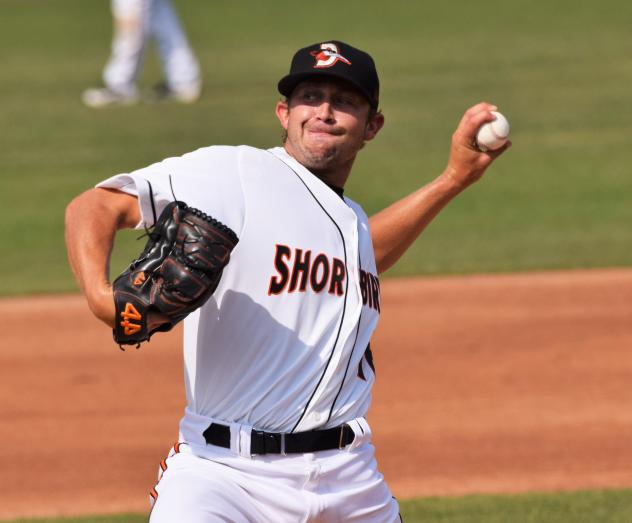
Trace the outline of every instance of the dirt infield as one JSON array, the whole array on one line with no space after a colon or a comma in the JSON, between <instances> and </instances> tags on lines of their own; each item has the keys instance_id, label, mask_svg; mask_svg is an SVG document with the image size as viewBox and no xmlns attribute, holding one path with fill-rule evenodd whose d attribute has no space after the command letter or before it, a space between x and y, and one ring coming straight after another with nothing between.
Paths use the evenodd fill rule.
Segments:
<instances>
[{"instance_id":1,"label":"dirt infield","mask_svg":"<svg viewBox=\"0 0 632 523\"><path fill-rule=\"evenodd\" d=\"M502 492L632 486L632 269L520 275L394 280L383 282L383 317L373 342L378 378L370 417L381 467L395 495L401 497L479 492ZM154 481L159 461L177 437L177 423L184 405L178 331L158 336L142 350L118 351L108 331L90 316L81 296L0 300L0 314L5 326L2 339L0 397L0 440L4 445L0 478L0 519L29 515L62 515L147 510L147 493Z\"/></svg>"}]
</instances>

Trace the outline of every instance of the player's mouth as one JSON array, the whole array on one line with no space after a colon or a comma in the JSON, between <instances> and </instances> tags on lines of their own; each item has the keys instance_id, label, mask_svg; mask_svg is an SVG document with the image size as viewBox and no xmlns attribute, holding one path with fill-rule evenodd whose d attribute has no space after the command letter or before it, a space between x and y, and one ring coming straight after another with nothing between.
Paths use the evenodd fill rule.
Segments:
<instances>
[{"instance_id":1,"label":"player's mouth","mask_svg":"<svg viewBox=\"0 0 632 523\"><path fill-rule=\"evenodd\" d=\"M311 135L317 137L340 136L345 133L342 129L336 128L310 127L305 129L307 133Z\"/></svg>"}]
</instances>

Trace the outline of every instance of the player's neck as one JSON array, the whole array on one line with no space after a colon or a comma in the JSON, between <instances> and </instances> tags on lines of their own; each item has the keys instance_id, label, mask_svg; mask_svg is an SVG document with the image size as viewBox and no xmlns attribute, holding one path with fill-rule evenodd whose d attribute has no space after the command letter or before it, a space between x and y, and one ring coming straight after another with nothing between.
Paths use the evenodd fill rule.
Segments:
<instances>
[{"instance_id":1,"label":"player's neck","mask_svg":"<svg viewBox=\"0 0 632 523\"><path fill-rule=\"evenodd\" d=\"M329 165L321 167L314 165L310 166L305 164L306 168L321 180L328 185L343 189L351 173L355 158L355 156L346 161L333 165Z\"/></svg>"},{"instance_id":2,"label":"player's neck","mask_svg":"<svg viewBox=\"0 0 632 523\"><path fill-rule=\"evenodd\" d=\"M309 169L313 174L326 184L331 187L335 187L343 190L351 171L350 167L344 171L340 170L327 170Z\"/></svg>"},{"instance_id":3,"label":"player's neck","mask_svg":"<svg viewBox=\"0 0 632 523\"><path fill-rule=\"evenodd\" d=\"M301 150L295 152L290 143L286 142L284 148L288 155L293 158L309 171L328 185L337 187L343 189L350 174L355 160L355 155L345 160L340 160L331 162L315 160L308 155L301 154Z\"/></svg>"}]
</instances>

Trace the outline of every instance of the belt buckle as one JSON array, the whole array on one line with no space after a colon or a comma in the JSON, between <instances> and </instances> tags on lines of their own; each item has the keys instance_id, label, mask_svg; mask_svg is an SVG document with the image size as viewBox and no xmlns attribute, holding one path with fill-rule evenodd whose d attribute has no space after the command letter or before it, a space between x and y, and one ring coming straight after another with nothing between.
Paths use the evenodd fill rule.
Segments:
<instances>
[{"instance_id":1,"label":"belt buckle","mask_svg":"<svg viewBox=\"0 0 632 523\"><path fill-rule=\"evenodd\" d=\"M283 432L281 433L280 434L280 453L282 456L286 456L286 443L285 438L286 434Z\"/></svg>"}]
</instances>

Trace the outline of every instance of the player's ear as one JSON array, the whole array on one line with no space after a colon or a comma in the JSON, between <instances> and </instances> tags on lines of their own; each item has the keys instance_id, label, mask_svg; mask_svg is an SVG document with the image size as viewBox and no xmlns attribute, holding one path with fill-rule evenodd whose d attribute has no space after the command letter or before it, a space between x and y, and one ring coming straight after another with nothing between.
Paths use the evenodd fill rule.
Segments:
<instances>
[{"instance_id":1,"label":"player's ear","mask_svg":"<svg viewBox=\"0 0 632 523\"><path fill-rule=\"evenodd\" d=\"M369 141L373 139L378 133L383 126L385 121L383 114L380 112L378 112L372 115L371 115L367 122L365 130L365 141Z\"/></svg>"},{"instance_id":2,"label":"player's ear","mask_svg":"<svg viewBox=\"0 0 632 523\"><path fill-rule=\"evenodd\" d=\"M287 130L288 121L289 117L289 106L287 102L283 100L278 100L275 111L277 117L282 125L283 129Z\"/></svg>"}]
</instances>

